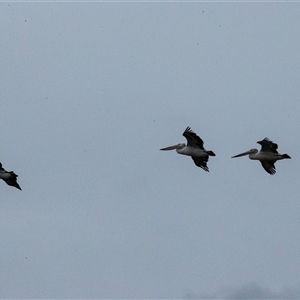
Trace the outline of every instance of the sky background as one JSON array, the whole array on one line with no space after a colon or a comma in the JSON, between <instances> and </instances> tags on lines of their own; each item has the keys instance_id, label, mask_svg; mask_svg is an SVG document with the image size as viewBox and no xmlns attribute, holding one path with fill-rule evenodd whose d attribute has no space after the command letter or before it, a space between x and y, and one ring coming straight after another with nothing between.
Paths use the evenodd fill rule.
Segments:
<instances>
[{"instance_id":1,"label":"sky background","mask_svg":"<svg viewBox=\"0 0 300 300\"><path fill-rule=\"evenodd\" d=\"M20 191L1 182L0 239L0 298L300 298L300 199L299 195L300 57L300 3L149 3L7 3L0 3L1 69L0 91L1 161L4 168L19 175ZM204 140L206 148L217 154L208 161L209 173L195 166L191 158L172 152L161 152L160 148L186 141L182 134L188 125ZM279 145L279 152L289 154L293 159L276 162L277 174L272 176L265 172L259 163L246 157L231 159L233 155L259 146L256 142L267 136Z\"/></svg>"}]
</instances>

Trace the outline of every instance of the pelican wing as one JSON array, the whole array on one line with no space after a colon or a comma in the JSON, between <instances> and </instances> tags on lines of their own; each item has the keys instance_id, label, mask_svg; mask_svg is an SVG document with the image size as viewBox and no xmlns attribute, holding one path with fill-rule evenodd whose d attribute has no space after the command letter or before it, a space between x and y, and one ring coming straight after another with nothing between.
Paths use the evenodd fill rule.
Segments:
<instances>
[{"instance_id":1,"label":"pelican wing","mask_svg":"<svg viewBox=\"0 0 300 300\"><path fill-rule=\"evenodd\" d=\"M204 143L202 139L195 133L192 131L190 127L187 127L183 134L183 135L187 140L187 146L193 147L197 147L203 150L205 150L203 144L204 146Z\"/></svg>"},{"instance_id":2,"label":"pelican wing","mask_svg":"<svg viewBox=\"0 0 300 300\"><path fill-rule=\"evenodd\" d=\"M21 188L17 182L17 177L19 176L12 171L11 171L7 173L11 174L10 175L10 177L2 179L7 183L5 184L7 184L14 187L19 189L20 191L21 189Z\"/></svg>"},{"instance_id":3,"label":"pelican wing","mask_svg":"<svg viewBox=\"0 0 300 300\"><path fill-rule=\"evenodd\" d=\"M275 164L276 160L274 161L260 161L262 165L262 166L265 170L267 172L272 175L274 175L276 172Z\"/></svg>"},{"instance_id":4,"label":"pelican wing","mask_svg":"<svg viewBox=\"0 0 300 300\"><path fill-rule=\"evenodd\" d=\"M207 162L209 158L209 156L205 157L196 157L192 156L192 158L196 166L197 166L208 172L209 172L209 168L207 166Z\"/></svg>"},{"instance_id":5,"label":"pelican wing","mask_svg":"<svg viewBox=\"0 0 300 300\"><path fill-rule=\"evenodd\" d=\"M12 171L7 171L2 167L2 163L0 163L0 178L4 181L9 185L17 188L21 190L21 188L17 182L17 177L19 176Z\"/></svg>"},{"instance_id":6,"label":"pelican wing","mask_svg":"<svg viewBox=\"0 0 300 300\"><path fill-rule=\"evenodd\" d=\"M261 141L256 142L260 144L262 148L261 147L261 152L267 152L278 153L277 151L278 145L275 143L274 143L266 137Z\"/></svg>"}]
</instances>

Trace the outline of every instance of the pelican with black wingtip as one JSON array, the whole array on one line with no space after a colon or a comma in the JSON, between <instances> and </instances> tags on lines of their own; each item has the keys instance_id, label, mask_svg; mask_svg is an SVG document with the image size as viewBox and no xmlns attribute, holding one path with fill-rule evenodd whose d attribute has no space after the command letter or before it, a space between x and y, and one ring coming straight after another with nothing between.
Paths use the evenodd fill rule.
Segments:
<instances>
[{"instance_id":1,"label":"pelican with black wingtip","mask_svg":"<svg viewBox=\"0 0 300 300\"><path fill-rule=\"evenodd\" d=\"M250 150L234 156L232 158L240 157L245 155L249 155L250 160L259 160L266 172L272 175L274 175L276 172L275 164L277 160L287 159L291 159L291 157L287 154L281 154L277 152L278 145L267 138L267 137L262 140L257 142L257 143L261 145L261 150L259 151L256 149L250 149Z\"/></svg>"},{"instance_id":2,"label":"pelican with black wingtip","mask_svg":"<svg viewBox=\"0 0 300 300\"><path fill-rule=\"evenodd\" d=\"M187 145L183 143L180 143L175 145L160 149L161 150L171 150L176 149L176 152L183 155L191 156L193 160L196 165L197 166L208 172L209 168L207 167L207 163L209 159L209 156L215 156L215 153L213 151L207 150L204 147L204 143L202 139L192 131L190 127L187 127L185 131L184 130L183 135L187 140Z\"/></svg>"}]
</instances>

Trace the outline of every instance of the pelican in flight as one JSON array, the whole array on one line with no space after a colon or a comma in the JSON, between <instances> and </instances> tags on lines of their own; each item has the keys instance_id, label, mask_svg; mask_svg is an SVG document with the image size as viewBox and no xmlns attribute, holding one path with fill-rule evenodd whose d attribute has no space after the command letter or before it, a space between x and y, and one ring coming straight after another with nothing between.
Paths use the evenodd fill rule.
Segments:
<instances>
[{"instance_id":1,"label":"pelican in flight","mask_svg":"<svg viewBox=\"0 0 300 300\"><path fill-rule=\"evenodd\" d=\"M277 160L287 159L291 159L291 157L287 154L279 154L277 150L278 146L276 143L274 143L266 137L261 141L256 142L261 145L261 150L259 151L256 149L250 149L250 150L240 154L233 156L232 158L240 157L245 155L249 155L249 158L253 160L259 160L266 172L267 172L273 176L276 172L275 164Z\"/></svg>"},{"instance_id":2,"label":"pelican in flight","mask_svg":"<svg viewBox=\"0 0 300 300\"><path fill-rule=\"evenodd\" d=\"M21 189L18 183L17 184L17 179L18 175L17 175L12 171L7 171L3 168L1 162L0 165L0 179L3 179L7 184L16 188L20 190L22 190Z\"/></svg>"},{"instance_id":3,"label":"pelican in flight","mask_svg":"<svg viewBox=\"0 0 300 300\"><path fill-rule=\"evenodd\" d=\"M161 150L171 150L176 149L177 153L189 156L191 156L193 160L196 165L197 166L208 172L209 168L207 167L207 163L209 159L209 156L215 156L215 153L213 151L207 150L203 147L204 143L202 139L192 131L190 127L187 127L185 131L184 130L183 135L187 140L187 146L183 143L176 144L176 145L160 149Z\"/></svg>"}]
</instances>

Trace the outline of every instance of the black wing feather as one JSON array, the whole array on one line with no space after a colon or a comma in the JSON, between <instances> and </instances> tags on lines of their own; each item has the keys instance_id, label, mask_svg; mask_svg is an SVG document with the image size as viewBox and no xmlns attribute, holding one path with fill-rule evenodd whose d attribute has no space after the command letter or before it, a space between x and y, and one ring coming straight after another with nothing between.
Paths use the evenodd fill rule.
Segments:
<instances>
[{"instance_id":1,"label":"black wing feather","mask_svg":"<svg viewBox=\"0 0 300 300\"><path fill-rule=\"evenodd\" d=\"M184 132L183 135L187 140L187 144L188 146L192 146L194 145L199 147L199 148L204 150L204 143L202 139L194 132L193 132L189 126L188 126Z\"/></svg>"},{"instance_id":2,"label":"black wing feather","mask_svg":"<svg viewBox=\"0 0 300 300\"><path fill-rule=\"evenodd\" d=\"M193 157L192 155L193 162L194 160L195 165L201 168L207 172L209 172L209 168L207 166L208 158L210 157L206 156L208 157Z\"/></svg>"},{"instance_id":3,"label":"black wing feather","mask_svg":"<svg viewBox=\"0 0 300 300\"><path fill-rule=\"evenodd\" d=\"M261 152L262 150L262 152L267 151L272 151L274 153L278 153L277 151L278 145L266 137L261 141L256 142L262 146Z\"/></svg>"},{"instance_id":4,"label":"black wing feather","mask_svg":"<svg viewBox=\"0 0 300 300\"><path fill-rule=\"evenodd\" d=\"M275 162L277 161L260 161L262 165L262 166L265 170L267 172L272 175L274 175L276 173Z\"/></svg>"}]
</instances>

